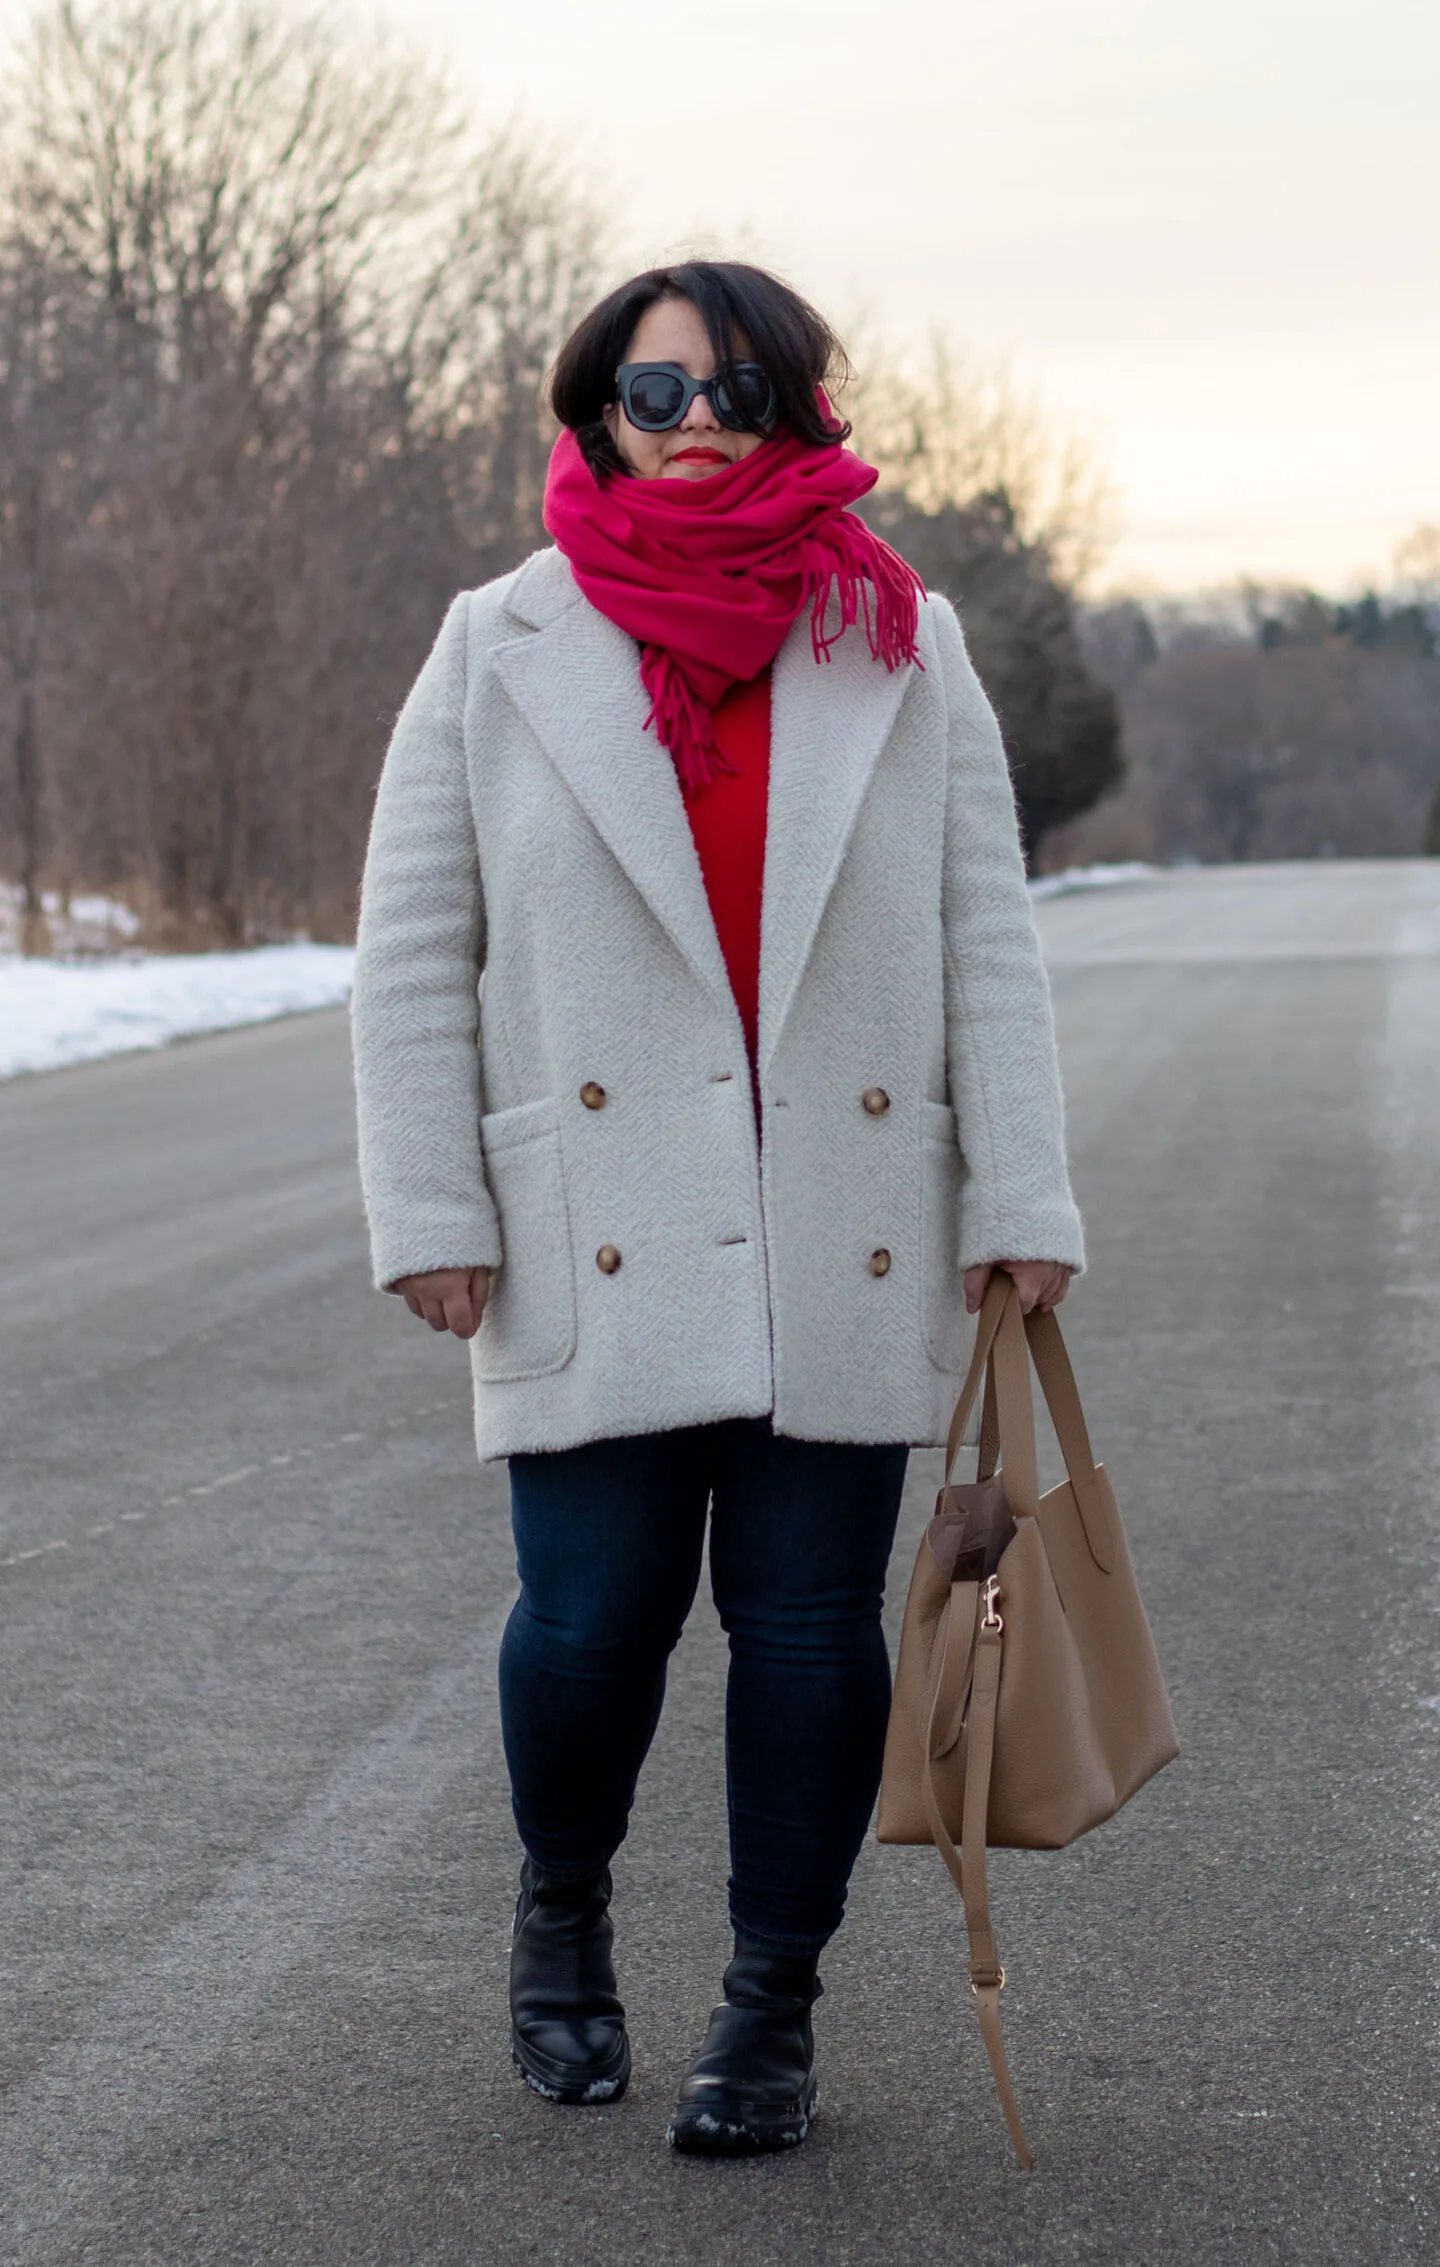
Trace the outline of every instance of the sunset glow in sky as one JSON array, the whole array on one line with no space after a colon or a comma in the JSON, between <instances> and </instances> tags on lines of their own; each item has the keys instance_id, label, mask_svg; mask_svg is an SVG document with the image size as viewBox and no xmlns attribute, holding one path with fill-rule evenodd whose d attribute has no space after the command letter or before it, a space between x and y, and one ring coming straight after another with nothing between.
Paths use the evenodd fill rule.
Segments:
<instances>
[{"instance_id":1,"label":"sunset glow in sky","mask_svg":"<svg viewBox=\"0 0 1440 2267\"><path fill-rule=\"evenodd\" d=\"M608 199L627 267L697 242L776 264L842 324L861 312L884 335L921 340L937 326L986 353L1005 353L1017 376L1094 437L1120 489L1122 534L1105 579L1184 589L1248 573L1341 588L1388 572L1395 543L1420 521L1440 521L1440 14L1431 1L1213 0L1202 10L1167 0L885 0L690 0L654 8L421 0L401 18L408 35L446 56L484 118L518 114L558 142Z\"/></svg>"}]
</instances>

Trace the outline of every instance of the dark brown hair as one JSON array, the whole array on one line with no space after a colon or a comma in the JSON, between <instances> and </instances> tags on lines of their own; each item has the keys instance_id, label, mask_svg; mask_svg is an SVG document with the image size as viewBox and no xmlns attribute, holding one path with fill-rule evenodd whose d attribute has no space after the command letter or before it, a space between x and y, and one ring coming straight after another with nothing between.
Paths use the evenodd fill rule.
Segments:
<instances>
[{"instance_id":1,"label":"dark brown hair","mask_svg":"<svg viewBox=\"0 0 1440 2267\"><path fill-rule=\"evenodd\" d=\"M661 300L682 299L692 303L704 324L714 353L717 374L732 380L735 360L753 358L764 367L776 392L779 425L803 440L822 447L837 446L850 435L850 424L826 425L815 397L816 387L849 371L842 344L828 322L792 288L765 270L740 263L693 261L643 272L615 289L585 316L565 344L550 375L549 395L557 419L574 432L589 464L598 475L627 469L603 421L603 411L617 400L616 373L642 316ZM747 354L736 358L735 338L744 340Z\"/></svg>"}]
</instances>

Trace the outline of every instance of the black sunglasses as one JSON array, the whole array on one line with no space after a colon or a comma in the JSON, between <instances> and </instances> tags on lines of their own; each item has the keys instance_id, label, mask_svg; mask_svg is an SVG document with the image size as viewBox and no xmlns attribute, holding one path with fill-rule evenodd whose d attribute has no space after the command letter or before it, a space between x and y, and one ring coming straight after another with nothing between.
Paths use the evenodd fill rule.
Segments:
<instances>
[{"instance_id":1,"label":"black sunglasses","mask_svg":"<svg viewBox=\"0 0 1440 2267\"><path fill-rule=\"evenodd\" d=\"M629 363L618 367L617 378L621 402L631 425L649 432L662 432L679 427L696 395L704 395L719 424L733 431L765 430L774 421L776 410L775 388L763 368L754 362L735 364L731 382L718 374L703 380L694 379L680 366L668 363Z\"/></svg>"}]
</instances>

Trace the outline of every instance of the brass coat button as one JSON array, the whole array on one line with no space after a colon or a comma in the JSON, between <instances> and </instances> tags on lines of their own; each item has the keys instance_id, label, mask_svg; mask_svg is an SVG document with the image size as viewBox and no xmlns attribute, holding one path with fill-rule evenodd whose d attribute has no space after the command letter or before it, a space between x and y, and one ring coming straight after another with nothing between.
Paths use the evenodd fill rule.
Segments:
<instances>
[{"instance_id":1,"label":"brass coat button","mask_svg":"<svg viewBox=\"0 0 1440 2267\"><path fill-rule=\"evenodd\" d=\"M866 1090L862 1096L863 1107L867 1113L874 1117L880 1117L887 1113L890 1107L890 1097L884 1089L877 1086Z\"/></svg>"},{"instance_id":2,"label":"brass coat button","mask_svg":"<svg viewBox=\"0 0 1440 2267\"><path fill-rule=\"evenodd\" d=\"M622 1256L620 1250L612 1244L604 1244L596 1253L596 1264L602 1273L612 1276L622 1265Z\"/></svg>"},{"instance_id":3,"label":"brass coat button","mask_svg":"<svg viewBox=\"0 0 1440 2267\"><path fill-rule=\"evenodd\" d=\"M605 1106L607 1099L606 1089L594 1081L588 1081L580 1088L580 1099L587 1110L598 1111Z\"/></svg>"},{"instance_id":4,"label":"brass coat button","mask_svg":"<svg viewBox=\"0 0 1440 2267\"><path fill-rule=\"evenodd\" d=\"M882 1277L888 1273L892 1265L891 1254L887 1249L880 1248L871 1253L869 1261L870 1272L877 1277Z\"/></svg>"}]
</instances>

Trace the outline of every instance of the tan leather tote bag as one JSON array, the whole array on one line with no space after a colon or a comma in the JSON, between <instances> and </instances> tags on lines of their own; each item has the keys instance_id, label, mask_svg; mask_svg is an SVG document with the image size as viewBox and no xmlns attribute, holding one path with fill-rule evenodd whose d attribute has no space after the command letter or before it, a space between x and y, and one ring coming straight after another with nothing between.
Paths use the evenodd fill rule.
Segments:
<instances>
[{"instance_id":1,"label":"tan leather tote bag","mask_svg":"<svg viewBox=\"0 0 1440 2267\"><path fill-rule=\"evenodd\" d=\"M1006 2064L998 2016L1003 1981L989 1910L985 1847L1060 1848L1108 1818L1178 1752L1173 1720L1109 1480L1096 1464L1059 1323L1052 1314L1023 1316L1013 1279L996 1271L982 1306L970 1371L955 1408L937 1511L921 1542L906 1605L880 1793L878 1831L881 1842L936 1845L963 1897L977 2015L1007 2123L1022 2166L1033 2163ZM1040 1497L1030 1373L1034 1361L1069 1477ZM983 1373L986 1387L976 1484L951 1484L951 1474Z\"/></svg>"}]
</instances>

